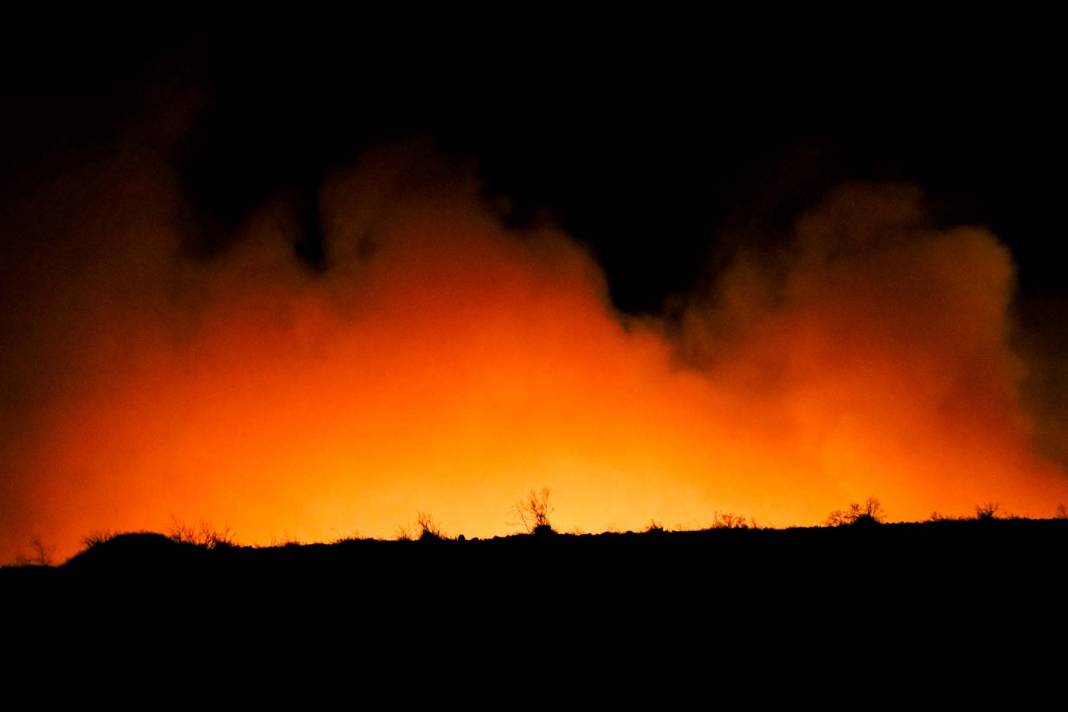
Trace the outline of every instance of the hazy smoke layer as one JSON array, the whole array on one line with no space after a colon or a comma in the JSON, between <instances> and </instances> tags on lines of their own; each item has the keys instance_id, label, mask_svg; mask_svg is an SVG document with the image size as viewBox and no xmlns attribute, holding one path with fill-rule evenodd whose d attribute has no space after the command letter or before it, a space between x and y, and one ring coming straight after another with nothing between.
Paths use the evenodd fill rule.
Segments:
<instances>
[{"instance_id":1,"label":"hazy smoke layer","mask_svg":"<svg viewBox=\"0 0 1068 712\"><path fill-rule=\"evenodd\" d=\"M291 254L296 225L285 203L250 220L232 250L205 262L189 259L181 249L185 210L165 163L150 151L128 149L49 186L3 218L16 248L3 268L0 439L0 560L11 560L35 535L65 557L93 530L166 529L174 519L231 527L244 542L392 534L421 508L454 533L489 535L510 531L508 507L531 487L552 487L558 529L639 528L654 518L669 526L706 526L715 511L733 511L775 525L813 523L852 500L878 495L893 519L925 518L932 510L968 514L977 503L995 500L1016 513L1045 516L1068 497L1068 478L1030 447L1032 424L1016 396L1025 366L1006 344L1008 309L1014 281L1011 257L994 236L979 228L935 230L926 222L919 192L908 186L843 186L798 223L788 249L740 253L730 269L689 302L678 321L622 320L611 308L601 270L584 248L557 231L507 232L482 203L470 172L409 147L370 152L349 173L335 176L319 196L330 268L319 276L301 267Z\"/></svg>"}]
</instances>

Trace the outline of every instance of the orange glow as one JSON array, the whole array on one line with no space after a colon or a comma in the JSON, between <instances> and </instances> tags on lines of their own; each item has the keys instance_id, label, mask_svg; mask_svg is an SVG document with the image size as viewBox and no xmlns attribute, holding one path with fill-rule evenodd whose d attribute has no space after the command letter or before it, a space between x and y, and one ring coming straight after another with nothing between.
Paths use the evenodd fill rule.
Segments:
<instances>
[{"instance_id":1,"label":"orange glow","mask_svg":"<svg viewBox=\"0 0 1068 712\"><path fill-rule=\"evenodd\" d=\"M472 181L421 170L426 161L402 151L372 156L325 188L321 202L334 265L324 277L307 274L292 260L284 210L259 215L232 252L203 264L178 258L170 220L176 199L164 183L129 191L150 205L118 226L82 213L67 245L106 244L108 258L20 297L40 314L39 329L5 364L32 386L33 406L6 407L3 425L20 426L0 451L8 476L0 537L0 560L10 560L34 535L68 557L93 530L167 529L175 519L230 527L242 543L325 540L352 535L390 537L423 509L452 534L486 536L511 532L509 506L531 488L551 487L557 530L638 529L654 518L667 526L707 527L715 511L742 513L768 525L812 524L849 502L877 495L892 519L924 519L933 511L966 515L979 502L995 501L1017 514L1048 516L1068 495L1066 474L1028 445L1032 424L1015 394L1024 366L1005 343L1013 270L1007 251L983 229L934 230L926 226L914 191L892 187L842 190L798 225L795 245L781 255L744 254L705 299L692 299L678 327L652 320L623 320L611 309L601 269L580 246L559 232L506 233L480 203Z\"/></svg>"}]
</instances>

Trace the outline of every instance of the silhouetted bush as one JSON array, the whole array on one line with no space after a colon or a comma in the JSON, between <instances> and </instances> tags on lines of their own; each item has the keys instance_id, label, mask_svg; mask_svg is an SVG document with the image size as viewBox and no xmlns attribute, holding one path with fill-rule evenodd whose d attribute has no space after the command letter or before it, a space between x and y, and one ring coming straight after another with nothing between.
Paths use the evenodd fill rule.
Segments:
<instances>
[{"instance_id":1,"label":"silhouetted bush","mask_svg":"<svg viewBox=\"0 0 1068 712\"><path fill-rule=\"evenodd\" d=\"M882 523L884 515L880 501L873 497L869 497L864 504L851 503L848 510L836 510L830 513L825 524L834 527L848 526L855 527L874 526Z\"/></svg>"},{"instance_id":2,"label":"silhouetted bush","mask_svg":"<svg viewBox=\"0 0 1068 712\"><path fill-rule=\"evenodd\" d=\"M107 530L95 530L83 538L83 543L86 548L91 548L102 544L114 538L116 534Z\"/></svg>"},{"instance_id":3,"label":"silhouetted bush","mask_svg":"<svg viewBox=\"0 0 1068 712\"><path fill-rule=\"evenodd\" d=\"M976 506L976 519L980 521L990 521L1001 518L1000 513L1000 506L996 503L991 502L985 504Z\"/></svg>"},{"instance_id":4,"label":"silhouetted bush","mask_svg":"<svg viewBox=\"0 0 1068 712\"><path fill-rule=\"evenodd\" d=\"M550 489L544 487L540 493L530 490L526 499L518 502L514 505L513 509L523 527L531 534L544 536L554 534L549 517L554 510L553 506L549 502Z\"/></svg>"},{"instance_id":5,"label":"silhouetted bush","mask_svg":"<svg viewBox=\"0 0 1068 712\"><path fill-rule=\"evenodd\" d=\"M716 529L748 529L749 525L745 517L730 513L723 513L715 512L711 528Z\"/></svg>"},{"instance_id":6,"label":"silhouetted bush","mask_svg":"<svg viewBox=\"0 0 1068 712\"><path fill-rule=\"evenodd\" d=\"M219 549L228 549L234 547L236 543L229 529L216 530L206 523L202 522L198 528L183 523L176 519L166 535L174 542L199 546L212 550Z\"/></svg>"},{"instance_id":7,"label":"silhouetted bush","mask_svg":"<svg viewBox=\"0 0 1068 712\"><path fill-rule=\"evenodd\" d=\"M416 523L420 530L418 540L422 542L443 540L445 536L437 522L435 522L429 514L422 512L418 512Z\"/></svg>"}]
</instances>

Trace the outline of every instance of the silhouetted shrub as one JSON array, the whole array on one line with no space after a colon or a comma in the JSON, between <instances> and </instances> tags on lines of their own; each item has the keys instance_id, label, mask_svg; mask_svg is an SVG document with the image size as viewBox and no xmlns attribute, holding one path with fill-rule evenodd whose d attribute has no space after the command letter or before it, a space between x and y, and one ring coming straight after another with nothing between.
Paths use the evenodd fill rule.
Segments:
<instances>
[{"instance_id":1,"label":"silhouetted shrub","mask_svg":"<svg viewBox=\"0 0 1068 712\"><path fill-rule=\"evenodd\" d=\"M1068 519L1068 507L1062 503L1057 506L1055 517L1058 519Z\"/></svg>"},{"instance_id":2,"label":"silhouetted shrub","mask_svg":"<svg viewBox=\"0 0 1068 712\"><path fill-rule=\"evenodd\" d=\"M418 512L416 523L420 530L418 540L422 542L443 540L445 536L437 522L435 522L429 514L422 512Z\"/></svg>"},{"instance_id":3,"label":"silhouetted shrub","mask_svg":"<svg viewBox=\"0 0 1068 712\"><path fill-rule=\"evenodd\" d=\"M95 530L83 538L83 543L86 548L91 548L107 542L116 536L116 534L110 531L104 530Z\"/></svg>"},{"instance_id":4,"label":"silhouetted shrub","mask_svg":"<svg viewBox=\"0 0 1068 712\"><path fill-rule=\"evenodd\" d=\"M544 487L540 493L530 490L526 499L518 502L514 505L513 509L519 521L528 533L536 535L550 535L554 533L548 516L555 510L549 502L550 489Z\"/></svg>"},{"instance_id":5,"label":"silhouetted shrub","mask_svg":"<svg viewBox=\"0 0 1068 712\"><path fill-rule=\"evenodd\" d=\"M996 503L992 502L976 506L976 519L980 521L991 521L1000 518L1000 506Z\"/></svg>"},{"instance_id":6,"label":"silhouetted shrub","mask_svg":"<svg viewBox=\"0 0 1068 712\"><path fill-rule=\"evenodd\" d=\"M880 501L873 497L869 497L864 504L851 503L848 510L836 510L830 513L825 523L828 526L836 527L847 526L874 526L882 523L884 515Z\"/></svg>"},{"instance_id":7,"label":"silhouetted shrub","mask_svg":"<svg viewBox=\"0 0 1068 712\"><path fill-rule=\"evenodd\" d=\"M206 548L212 550L233 548L236 544L230 529L216 530L206 523L202 522L198 528L183 523L175 519L172 527L167 533L168 538L178 543L189 544Z\"/></svg>"},{"instance_id":8,"label":"silhouetted shrub","mask_svg":"<svg viewBox=\"0 0 1068 712\"><path fill-rule=\"evenodd\" d=\"M748 529L749 525L745 517L730 513L723 513L715 512L711 528L716 529Z\"/></svg>"}]
</instances>

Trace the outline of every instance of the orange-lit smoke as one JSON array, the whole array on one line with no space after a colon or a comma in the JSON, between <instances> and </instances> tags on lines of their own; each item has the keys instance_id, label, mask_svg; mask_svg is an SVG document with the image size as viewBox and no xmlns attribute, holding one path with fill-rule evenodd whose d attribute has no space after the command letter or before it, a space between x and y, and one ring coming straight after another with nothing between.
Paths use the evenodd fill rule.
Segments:
<instances>
[{"instance_id":1,"label":"orange-lit smoke","mask_svg":"<svg viewBox=\"0 0 1068 712\"><path fill-rule=\"evenodd\" d=\"M334 176L320 195L332 268L314 276L292 258L293 225L282 205L252 218L232 251L203 263L181 257L177 225L183 207L165 172L146 156L124 156L39 196L17 226L49 234L6 276L0 502L0 560L10 560L34 535L66 557L94 530L168 529L174 520L229 526L243 543L332 539L353 534L388 537L424 509L454 535L482 536L514 532L508 507L531 488L551 487L557 529L642 528L653 518L668 526L705 527L716 511L742 513L770 525L812 524L851 501L877 495L894 520L969 513L977 503L994 501L1019 514L1045 516L1068 497L1068 478L1029 446L1032 424L1016 396L1024 365L1006 344L1014 272L1009 253L982 228L932 229L915 190L902 186L844 187L800 221L789 249L740 253L733 267L687 306L680 321L624 320L610 306L603 274L588 252L557 230L507 232L481 202L473 179L416 149L372 151L347 174ZM50 199L81 189L76 208L50 212Z\"/></svg>"}]
</instances>

